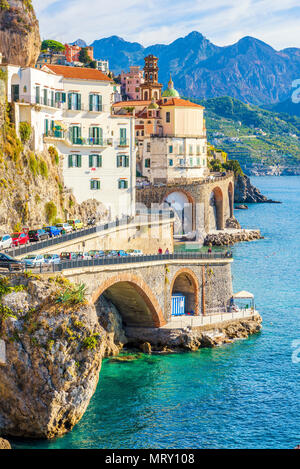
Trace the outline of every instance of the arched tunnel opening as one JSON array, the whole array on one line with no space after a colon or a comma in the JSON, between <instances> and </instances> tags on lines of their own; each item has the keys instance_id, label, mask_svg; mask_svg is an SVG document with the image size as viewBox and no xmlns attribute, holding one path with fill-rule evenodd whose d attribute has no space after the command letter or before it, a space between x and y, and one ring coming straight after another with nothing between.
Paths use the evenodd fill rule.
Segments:
<instances>
[{"instance_id":1,"label":"arched tunnel opening","mask_svg":"<svg viewBox=\"0 0 300 469\"><path fill-rule=\"evenodd\" d=\"M132 281L116 281L102 290L96 299L95 304L97 309L97 307L99 296L108 300L116 307L122 319L124 327L143 327L148 328L159 327L165 324L161 308L156 298L147 285L140 285Z\"/></svg>"},{"instance_id":2,"label":"arched tunnel opening","mask_svg":"<svg viewBox=\"0 0 300 469\"><path fill-rule=\"evenodd\" d=\"M198 290L197 282L189 273L183 272L177 276L174 282L171 290L172 300L172 316L183 314L191 314L197 315L199 314L198 307L199 300L198 295L199 288ZM179 305L179 309L177 303L176 298L184 298L183 304Z\"/></svg>"}]
</instances>

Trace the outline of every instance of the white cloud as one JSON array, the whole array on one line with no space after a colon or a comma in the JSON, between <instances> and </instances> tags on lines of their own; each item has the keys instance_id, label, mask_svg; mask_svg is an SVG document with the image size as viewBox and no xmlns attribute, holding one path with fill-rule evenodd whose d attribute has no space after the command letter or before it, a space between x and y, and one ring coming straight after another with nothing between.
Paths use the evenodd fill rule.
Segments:
<instances>
[{"instance_id":1,"label":"white cloud","mask_svg":"<svg viewBox=\"0 0 300 469\"><path fill-rule=\"evenodd\" d=\"M144 45L149 45L155 43L169 43L179 37L187 34L193 30L198 30L213 42L219 45L229 45L247 34L267 42L275 48L280 49L286 47L300 47L300 11L299 0L211 0L207 2L200 0L129 0L125 1L117 0L110 2L106 0L89 0L85 2L81 0L33 0L40 23L41 34L43 38L53 38L59 40L69 42L81 37L89 43L96 39L113 35L118 35L127 40L140 42Z\"/></svg>"}]
</instances>

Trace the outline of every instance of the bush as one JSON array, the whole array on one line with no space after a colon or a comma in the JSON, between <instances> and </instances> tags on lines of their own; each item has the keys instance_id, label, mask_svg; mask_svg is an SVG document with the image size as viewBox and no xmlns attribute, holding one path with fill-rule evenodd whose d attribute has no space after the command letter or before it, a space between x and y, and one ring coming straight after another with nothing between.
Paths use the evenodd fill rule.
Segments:
<instances>
[{"instance_id":1,"label":"bush","mask_svg":"<svg viewBox=\"0 0 300 469\"><path fill-rule=\"evenodd\" d=\"M40 173L45 179L48 179L48 168L47 164L45 160L41 159L39 163L39 167Z\"/></svg>"},{"instance_id":2,"label":"bush","mask_svg":"<svg viewBox=\"0 0 300 469\"><path fill-rule=\"evenodd\" d=\"M56 303L62 303L72 305L78 304L82 304L86 302L86 289L84 284L79 284L68 288L59 294L57 298L56 299Z\"/></svg>"},{"instance_id":3,"label":"bush","mask_svg":"<svg viewBox=\"0 0 300 469\"><path fill-rule=\"evenodd\" d=\"M20 122L19 127L19 131L21 140L23 144L27 143L29 141L32 134L32 129L29 123L27 122Z\"/></svg>"},{"instance_id":4,"label":"bush","mask_svg":"<svg viewBox=\"0 0 300 469\"><path fill-rule=\"evenodd\" d=\"M55 204L52 201L45 204L45 214L47 219L49 223L53 223L52 222L56 217L57 213L57 209Z\"/></svg>"},{"instance_id":5,"label":"bush","mask_svg":"<svg viewBox=\"0 0 300 469\"><path fill-rule=\"evenodd\" d=\"M29 153L29 157L28 164L29 162L29 167L33 175L36 176L38 172L39 167L38 162L34 153L32 152Z\"/></svg>"},{"instance_id":6,"label":"bush","mask_svg":"<svg viewBox=\"0 0 300 469\"><path fill-rule=\"evenodd\" d=\"M59 155L57 150L54 146L50 146L48 149L48 151L51 157L52 161L56 163L58 166L59 162Z\"/></svg>"}]
</instances>

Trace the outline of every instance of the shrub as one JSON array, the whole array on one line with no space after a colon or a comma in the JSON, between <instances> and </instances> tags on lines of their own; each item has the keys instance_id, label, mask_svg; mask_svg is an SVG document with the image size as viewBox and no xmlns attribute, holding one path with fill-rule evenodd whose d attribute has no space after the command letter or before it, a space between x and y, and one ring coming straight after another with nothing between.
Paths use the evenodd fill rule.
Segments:
<instances>
[{"instance_id":1,"label":"shrub","mask_svg":"<svg viewBox=\"0 0 300 469\"><path fill-rule=\"evenodd\" d=\"M38 172L39 167L38 162L34 153L32 152L30 152L29 155L29 159L28 164L29 162L29 167L33 175L36 176Z\"/></svg>"},{"instance_id":2,"label":"shrub","mask_svg":"<svg viewBox=\"0 0 300 469\"><path fill-rule=\"evenodd\" d=\"M32 134L32 129L29 123L24 121L25 122L20 122L19 127L19 131L21 140L23 144L27 143L29 141Z\"/></svg>"},{"instance_id":3,"label":"shrub","mask_svg":"<svg viewBox=\"0 0 300 469\"><path fill-rule=\"evenodd\" d=\"M56 303L62 303L71 305L78 304L82 304L86 302L86 289L84 284L78 284L80 285L76 285L69 287L59 294L56 299Z\"/></svg>"},{"instance_id":4,"label":"shrub","mask_svg":"<svg viewBox=\"0 0 300 469\"><path fill-rule=\"evenodd\" d=\"M50 146L48 149L48 151L51 157L52 161L56 163L58 166L59 162L59 155L57 150L54 146Z\"/></svg>"},{"instance_id":5,"label":"shrub","mask_svg":"<svg viewBox=\"0 0 300 469\"><path fill-rule=\"evenodd\" d=\"M83 347L90 350L94 350L96 347L98 342L99 336L99 334L94 334L90 336L85 338L83 341Z\"/></svg>"},{"instance_id":6,"label":"shrub","mask_svg":"<svg viewBox=\"0 0 300 469\"><path fill-rule=\"evenodd\" d=\"M56 217L57 213L57 209L55 203L51 201L52 202L47 202L45 205L45 214L47 219L49 223L53 223L52 222Z\"/></svg>"},{"instance_id":7,"label":"shrub","mask_svg":"<svg viewBox=\"0 0 300 469\"><path fill-rule=\"evenodd\" d=\"M48 166L45 160L44 159L40 159L39 163L39 167L40 173L45 179L48 179Z\"/></svg>"}]
</instances>

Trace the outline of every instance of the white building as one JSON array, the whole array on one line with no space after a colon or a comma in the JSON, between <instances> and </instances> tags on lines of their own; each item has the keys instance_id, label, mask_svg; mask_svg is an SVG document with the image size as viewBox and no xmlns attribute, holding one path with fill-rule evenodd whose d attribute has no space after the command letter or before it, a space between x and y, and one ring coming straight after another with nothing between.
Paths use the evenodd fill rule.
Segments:
<instances>
[{"instance_id":1,"label":"white building","mask_svg":"<svg viewBox=\"0 0 300 469\"><path fill-rule=\"evenodd\" d=\"M7 65L8 76L7 95L9 102L15 103L16 128L18 132L19 122L26 121L32 126L34 151L42 151L46 146L55 145L63 158L63 173L65 186L72 189L78 202L93 198L103 203L110 211L112 218L123 215L133 215L135 208L135 178L136 172L134 126L134 118L126 116L111 116L111 107L114 101L115 85L109 77L98 70L48 64L40 70Z\"/></svg>"},{"instance_id":2,"label":"white building","mask_svg":"<svg viewBox=\"0 0 300 469\"><path fill-rule=\"evenodd\" d=\"M108 74L109 72L109 61L107 60L96 60L97 68L98 70L104 72L102 73Z\"/></svg>"}]
</instances>

